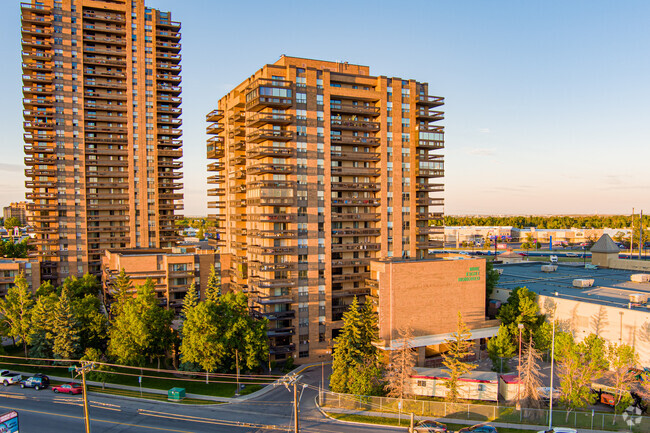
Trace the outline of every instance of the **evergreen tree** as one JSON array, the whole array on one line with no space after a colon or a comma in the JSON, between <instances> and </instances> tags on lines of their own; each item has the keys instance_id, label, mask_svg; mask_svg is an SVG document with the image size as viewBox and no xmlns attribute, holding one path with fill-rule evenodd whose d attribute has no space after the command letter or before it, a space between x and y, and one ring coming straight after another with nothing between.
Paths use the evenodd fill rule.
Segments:
<instances>
[{"instance_id":1,"label":"evergreen tree","mask_svg":"<svg viewBox=\"0 0 650 433\"><path fill-rule=\"evenodd\" d=\"M52 342L50 337L53 333L53 319L55 307L58 300L55 293L51 293L45 297L45 295L39 296L32 311L30 331L28 338L30 348L29 353L30 357L47 359L52 358Z\"/></svg>"},{"instance_id":2,"label":"evergreen tree","mask_svg":"<svg viewBox=\"0 0 650 433\"><path fill-rule=\"evenodd\" d=\"M388 396L398 398L401 400L410 394L411 389L410 385L411 377L413 373L417 355L413 347L413 330L409 326L398 329L398 347L391 350L388 368L385 375L386 385Z\"/></svg>"},{"instance_id":3,"label":"evergreen tree","mask_svg":"<svg viewBox=\"0 0 650 433\"><path fill-rule=\"evenodd\" d=\"M57 293L56 289L49 280L43 281L35 293L37 297L44 296L46 296Z\"/></svg>"},{"instance_id":4,"label":"evergreen tree","mask_svg":"<svg viewBox=\"0 0 650 433\"><path fill-rule=\"evenodd\" d=\"M59 359L71 359L75 356L78 349L78 342L79 338L76 327L77 323L74 316L70 299L68 289L64 288L53 312L51 336L53 357Z\"/></svg>"},{"instance_id":5,"label":"evergreen tree","mask_svg":"<svg viewBox=\"0 0 650 433\"><path fill-rule=\"evenodd\" d=\"M486 263L486 302L488 302L495 288L498 283L500 276L498 271L494 269L492 261L487 260Z\"/></svg>"},{"instance_id":6,"label":"evergreen tree","mask_svg":"<svg viewBox=\"0 0 650 433\"><path fill-rule=\"evenodd\" d=\"M217 273L214 265L211 265L210 273L208 279L205 292L205 300L209 300L216 303L218 299L221 295L221 281L220 277Z\"/></svg>"},{"instance_id":7,"label":"evergreen tree","mask_svg":"<svg viewBox=\"0 0 650 433\"><path fill-rule=\"evenodd\" d=\"M27 350L28 336L30 332L30 326L32 310L34 303L31 291L29 289L28 284L23 274L21 273L15 277L14 286L9 289L4 299L0 299L0 319L2 322L2 328L6 335L15 339L19 338L22 342L24 350L25 356L27 356Z\"/></svg>"},{"instance_id":8,"label":"evergreen tree","mask_svg":"<svg viewBox=\"0 0 650 433\"><path fill-rule=\"evenodd\" d=\"M92 295L87 294L82 298L72 299L72 307L77 323L81 353L85 353L87 348L94 348L100 350L105 347L107 339L108 322L106 317L101 311L101 303L97 297Z\"/></svg>"},{"instance_id":9,"label":"evergreen tree","mask_svg":"<svg viewBox=\"0 0 650 433\"><path fill-rule=\"evenodd\" d=\"M509 328L501 323L497 335L489 339L487 346L488 353L493 365L493 370L503 373L503 360L506 359L506 367L505 371L507 371L507 359L513 357L516 351L516 347L513 342L513 337L510 333Z\"/></svg>"},{"instance_id":10,"label":"evergreen tree","mask_svg":"<svg viewBox=\"0 0 650 433\"><path fill-rule=\"evenodd\" d=\"M446 340L446 344L448 347L448 351L442 354L443 360L443 364L449 371L449 379L444 383L448 390L446 397L453 402L458 401L459 397L458 386L460 377L470 371L477 367L464 361L468 356L473 354L471 348L473 344L471 340L472 334L462 319L462 314L458 311L457 331L453 333L450 339Z\"/></svg>"},{"instance_id":11,"label":"evergreen tree","mask_svg":"<svg viewBox=\"0 0 650 433\"><path fill-rule=\"evenodd\" d=\"M358 301L356 297L343 315L343 326L339 335L334 341L333 364L333 370L330 379L330 389L335 392L346 393L351 393L350 383L360 379L357 373L366 364L367 360L371 360L371 368L365 369L366 373L371 372L379 373L378 362L378 349L372 344L374 331L369 331L377 325L370 325L369 321L377 322L368 311L364 312L359 307ZM355 388L361 388L372 389L379 379L366 376L369 382L365 385L356 383Z\"/></svg>"},{"instance_id":12,"label":"evergreen tree","mask_svg":"<svg viewBox=\"0 0 650 433\"><path fill-rule=\"evenodd\" d=\"M131 298L133 298L133 294L134 288L129 276L126 273L123 267L115 280L112 287L112 293L113 301L110 307L111 316L113 317L119 314L121 307Z\"/></svg>"}]
</instances>

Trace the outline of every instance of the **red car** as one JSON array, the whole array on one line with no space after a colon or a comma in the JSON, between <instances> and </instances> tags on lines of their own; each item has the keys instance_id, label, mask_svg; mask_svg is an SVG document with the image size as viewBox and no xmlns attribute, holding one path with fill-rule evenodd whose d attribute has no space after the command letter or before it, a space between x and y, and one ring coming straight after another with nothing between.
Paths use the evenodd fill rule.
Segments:
<instances>
[{"instance_id":1,"label":"red car","mask_svg":"<svg viewBox=\"0 0 650 433\"><path fill-rule=\"evenodd\" d=\"M67 383L69 384L58 385L60 386L55 386L52 388L54 393L82 394L83 390L83 389L81 385L76 383Z\"/></svg>"}]
</instances>

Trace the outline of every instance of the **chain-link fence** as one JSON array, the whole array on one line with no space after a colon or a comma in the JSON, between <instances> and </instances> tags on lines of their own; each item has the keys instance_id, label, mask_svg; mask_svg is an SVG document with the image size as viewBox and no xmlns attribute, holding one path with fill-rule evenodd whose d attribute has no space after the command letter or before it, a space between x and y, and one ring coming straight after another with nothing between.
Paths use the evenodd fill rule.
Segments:
<instances>
[{"instance_id":1,"label":"chain-link fence","mask_svg":"<svg viewBox=\"0 0 650 433\"><path fill-rule=\"evenodd\" d=\"M354 412L412 413L418 418L443 418L469 420L479 422L493 421L517 424L549 425L549 409L533 409L523 408L519 410L512 406L503 406L488 404L474 404L442 402L438 401L403 399L400 410L399 404L400 400L395 398L348 395L329 392L321 392L320 397L320 404L325 411L329 408L348 410ZM553 425L583 429L642 432L650 432L650 417L634 413L615 414L590 411L566 411L553 409Z\"/></svg>"}]
</instances>

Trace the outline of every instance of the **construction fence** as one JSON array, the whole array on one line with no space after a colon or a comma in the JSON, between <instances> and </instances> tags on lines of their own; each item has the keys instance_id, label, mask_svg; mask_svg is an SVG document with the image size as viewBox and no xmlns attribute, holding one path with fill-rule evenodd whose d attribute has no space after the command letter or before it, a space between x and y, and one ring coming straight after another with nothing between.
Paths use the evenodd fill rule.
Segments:
<instances>
[{"instance_id":1,"label":"construction fence","mask_svg":"<svg viewBox=\"0 0 650 433\"><path fill-rule=\"evenodd\" d=\"M323 390L319 395L319 402L323 410L332 409L333 411L342 410L348 412L362 414L362 412L378 412L394 414L412 414L419 419L432 418L443 418L465 420L480 422L500 422L517 424L548 425L550 410L546 409L535 409L523 408L519 410L512 406L502 406L494 404L478 404L454 403L417 399L403 399L400 406L400 399L384 397L362 396L335 393ZM621 431L631 431L635 433L650 432L650 417L634 413L628 413L618 414L589 411L569 411L552 409L553 427L570 427L582 429Z\"/></svg>"}]
</instances>

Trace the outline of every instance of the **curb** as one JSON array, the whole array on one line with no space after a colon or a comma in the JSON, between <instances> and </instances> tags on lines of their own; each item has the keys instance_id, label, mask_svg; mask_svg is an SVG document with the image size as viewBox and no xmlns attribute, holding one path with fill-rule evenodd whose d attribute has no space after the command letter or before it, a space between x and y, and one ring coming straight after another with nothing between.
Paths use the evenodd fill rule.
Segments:
<instances>
[{"instance_id":1,"label":"curb","mask_svg":"<svg viewBox=\"0 0 650 433\"><path fill-rule=\"evenodd\" d=\"M342 423L365 426L373 426L376 428L384 428L388 429L403 428L408 431L410 427L391 426L369 423L365 423L353 421L340 420L332 417L326 412L325 412L317 402L319 396L314 396L314 403L317 408L321 413L325 417L335 422Z\"/></svg>"}]
</instances>

